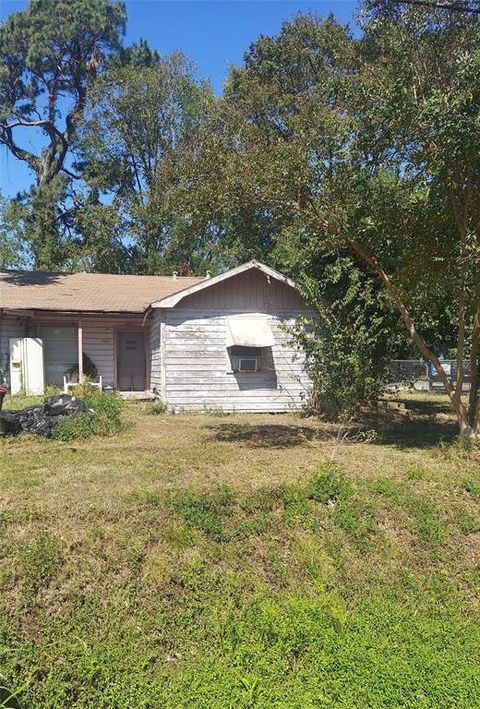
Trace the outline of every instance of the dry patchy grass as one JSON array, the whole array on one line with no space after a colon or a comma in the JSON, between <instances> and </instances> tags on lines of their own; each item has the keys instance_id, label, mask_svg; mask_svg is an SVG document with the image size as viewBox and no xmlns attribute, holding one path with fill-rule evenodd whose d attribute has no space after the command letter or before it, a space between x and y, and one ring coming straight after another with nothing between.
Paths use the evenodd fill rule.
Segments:
<instances>
[{"instance_id":1,"label":"dry patchy grass","mask_svg":"<svg viewBox=\"0 0 480 709\"><path fill-rule=\"evenodd\" d=\"M337 449L338 429L314 419L292 415L221 416L208 414L148 415L148 407L129 403L126 414L132 426L116 436L71 443L24 438L0 441L0 672L7 687L25 687L19 696L28 707L230 707L449 707L480 707L480 675L475 660L479 650L480 455L452 443L452 421L443 399L425 396L404 398L410 417L385 415L374 423L377 437L348 439Z\"/></svg>"}]
</instances>

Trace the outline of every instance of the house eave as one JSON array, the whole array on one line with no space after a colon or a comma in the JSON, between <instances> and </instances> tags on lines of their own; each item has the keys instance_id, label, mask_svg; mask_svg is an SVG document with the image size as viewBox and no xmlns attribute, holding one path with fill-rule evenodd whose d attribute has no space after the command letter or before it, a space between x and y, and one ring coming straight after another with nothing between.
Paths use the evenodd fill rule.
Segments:
<instances>
[{"instance_id":1,"label":"house eave","mask_svg":"<svg viewBox=\"0 0 480 709\"><path fill-rule=\"evenodd\" d=\"M251 261L229 270L217 276L206 279L197 284L156 301L151 304L150 308L173 308L186 297L218 284L226 280L249 270L256 269L264 273L268 278L272 278L285 284L295 289L298 289L294 281L270 267L255 260Z\"/></svg>"},{"instance_id":2,"label":"house eave","mask_svg":"<svg viewBox=\"0 0 480 709\"><path fill-rule=\"evenodd\" d=\"M32 317L37 314L42 314L60 316L83 316L87 315L92 316L147 316L151 306L148 306L141 310L92 310L74 309L38 308L27 308L5 307L0 310L4 313L11 315Z\"/></svg>"}]
</instances>

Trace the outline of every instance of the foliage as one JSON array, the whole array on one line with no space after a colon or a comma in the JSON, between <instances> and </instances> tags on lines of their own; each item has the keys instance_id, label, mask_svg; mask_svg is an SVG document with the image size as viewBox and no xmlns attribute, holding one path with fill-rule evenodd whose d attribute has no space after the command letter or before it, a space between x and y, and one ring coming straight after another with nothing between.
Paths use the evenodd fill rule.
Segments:
<instances>
[{"instance_id":1,"label":"foliage","mask_svg":"<svg viewBox=\"0 0 480 709\"><path fill-rule=\"evenodd\" d=\"M124 424L122 420L122 414L124 406L123 402L116 394L97 392L86 394L85 401L89 411L74 417L67 417L59 421L55 430L55 437L60 440L67 441L78 439L85 439L95 436L108 436L116 434L124 428Z\"/></svg>"},{"instance_id":2,"label":"foliage","mask_svg":"<svg viewBox=\"0 0 480 709\"><path fill-rule=\"evenodd\" d=\"M313 383L314 394L309 406L331 419L348 418L362 402L367 402L377 397L386 382L392 359L408 352L395 313L376 282L346 254L333 259L326 259L315 267L315 276L303 276L303 292L316 311L316 319L299 322L293 333L307 357L307 367Z\"/></svg>"},{"instance_id":3,"label":"foliage","mask_svg":"<svg viewBox=\"0 0 480 709\"><path fill-rule=\"evenodd\" d=\"M338 467L334 462L326 460L319 473L312 478L310 488L310 498L325 504L335 502L340 499L348 497L351 493L350 485L344 479L338 475Z\"/></svg>"},{"instance_id":4,"label":"foliage","mask_svg":"<svg viewBox=\"0 0 480 709\"><path fill-rule=\"evenodd\" d=\"M0 194L0 269L18 268L24 265L25 261L25 245L19 237L15 227L16 221L15 204L10 202Z\"/></svg>"},{"instance_id":5,"label":"foliage","mask_svg":"<svg viewBox=\"0 0 480 709\"><path fill-rule=\"evenodd\" d=\"M72 177L69 160L79 121L84 111L89 83L101 69L107 55L118 48L125 21L125 12L123 4L106 0L32 0L26 10L14 13L7 18L0 29L0 49L3 67L0 71L0 141L15 158L26 163L35 176L36 186L20 199L26 210L26 234L31 244L36 266L46 269L60 268L69 257L62 243L68 236L68 210L60 208L66 197L67 184ZM38 134L41 147L36 153L31 150L31 140L26 148L22 146L23 134Z\"/></svg>"},{"instance_id":6,"label":"foliage","mask_svg":"<svg viewBox=\"0 0 480 709\"><path fill-rule=\"evenodd\" d=\"M359 39L334 20L300 16L284 24L278 37L260 37L245 56L244 66L231 71L222 105L223 133L216 136L217 170L222 176L226 202L244 203L270 216L277 226L277 252L296 253L292 267L308 277L322 279L321 261L349 253L361 275L368 272L378 280L360 317L357 351L352 353L351 374L347 378L346 403L364 392L354 386L363 351L366 363L365 394L375 387L375 349L378 345L380 370L387 329L397 330L391 308L424 358L436 366L457 415L461 431L470 435L476 424L476 378L479 329L476 325L475 273L477 269L478 157L478 56L480 41L478 18L419 7L408 7L392 14L365 15ZM433 350L454 344L462 360L467 335L471 335L473 387L469 413L459 398L461 385L451 386ZM349 333L341 333L345 341L332 352L333 378L340 382L337 362L349 349ZM328 369L329 358L319 345L319 381ZM336 306L344 318L348 305L348 285ZM374 309L373 328L368 319Z\"/></svg>"},{"instance_id":7,"label":"foliage","mask_svg":"<svg viewBox=\"0 0 480 709\"><path fill-rule=\"evenodd\" d=\"M146 413L154 416L163 414L167 412L167 406L164 402L160 401L156 401L147 405L146 409Z\"/></svg>"},{"instance_id":8,"label":"foliage","mask_svg":"<svg viewBox=\"0 0 480 709\"><path fill-rule=\"evenodd\" d=\"M92 381L97 381L98 377L98 370L95 364L91 358L84 351L82 354L82 362L83 372L84 376L88 379ZM78 365L74 365L65 373L70 381L78 380Z\"/></svg>"},{"instance_id":9,"label":"foliage","mask_svg":"<svg viewBox=\"0 0 480 709\"><path fill-rule=\"evenodd\" d=\"M436 367L456 413L461 433L480 436L480 323L478 217L480 211L479 168L479 18L473 13L388 0L363 3L358 34L334 19L302 14L284 23L277 37L260 36L245 54L243 65L231 69L222 98L216 99L207 83L198 80L190 61L178 52L163 58L143 40L130 47L119 46L125 20L123 5L111 2L47 0L9 17L0 34L5 67L1 71L3 141L15 157L28 163L37 176L37 185L15 202L4 241L4 262L16 263L18 239L22 241L21 258L31 250L37 267L157 273L175 270L182 274L198 272L208 263L215 271L254 257L266 261L297 279L321 318L313 335L298 337L309 353L311 371L324 412L331 416L348 415L359 401L374 397L382 385L388 359L417 352ZM452 350L460 363L468 356L473 379L468 407L461 399L463 367L452 385L442 368L438 353ZM13 141L16 129L43 132L47 147L36 156Z\"/></svg>"},{"instance_id":10,"label":"foliage","mask_svg":"<svg viewBox=\"0 0 480 709\"><path fill-rule=\"evenodd\" d=\"M191 272L200 261L201 237L183 200L184 162L195 148L197 131L213 100L212 91L206 83L197 81L191 64L183 54L175 53L163 58L149 52L145 45L141 52L131 50L121 63L97 80L88 101L80 140L84 178L98 193L109 197L105 206L85 204L85 210L81 217L84 229L92 209L100 216L104 210L113 220L117 214L124 242L130 241L125 267L136 272L152 274L176 269L182 274ZM138 106L141 106L141 124L138 120ZM146 63L140 65L141 56Z\"/></svg>"}]
</instances>

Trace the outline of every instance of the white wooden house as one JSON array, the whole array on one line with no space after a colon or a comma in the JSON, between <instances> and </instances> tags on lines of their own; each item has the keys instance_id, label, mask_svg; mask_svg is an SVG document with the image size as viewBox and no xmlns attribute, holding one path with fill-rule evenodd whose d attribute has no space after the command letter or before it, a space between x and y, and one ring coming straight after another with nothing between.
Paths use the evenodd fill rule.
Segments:
<instances>
[{"instance_id":1,"label":"white wooden house","mask_svg":"<svg viewBox=\"0 0 480 709\"><path fill-rule=\"evenodd\" d=\"M292 340L291 327L300 316L311 315L308 306L291 280L265 265L252 261L214 277L202 278L78 273L70 274L17 271L0 271L0 377L9 385L40 391L48 384L61 385L66 372L76 367L83 376L83 352L92 360L105 387L127 392L144 392L159 396L172 410L222 409L228 411L284 411L302 404L308 395L309 385L302 354ZM18 353L31 351L29 357Z\"/></svg>"}]
</instances>

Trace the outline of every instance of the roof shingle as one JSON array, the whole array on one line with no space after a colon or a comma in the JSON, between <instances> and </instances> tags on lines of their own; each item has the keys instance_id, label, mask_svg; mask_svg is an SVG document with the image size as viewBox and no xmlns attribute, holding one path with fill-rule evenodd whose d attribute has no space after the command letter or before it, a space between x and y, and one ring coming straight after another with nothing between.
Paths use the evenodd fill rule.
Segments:
<instances>
[{"instance_id":1,"label":"roof shingle","mask_svg":"<svg viewBox=\"0 0 480 709\"><path fill-rule=\"evenodd\" d=\"M0 309L31 310L44 310L68 312L116 312L143 313L152 302L192 286L205 279L196 277L183 277L128 275L85 273L63 273L32 271L0 271Z\"/></svg>"}]
</instances>

